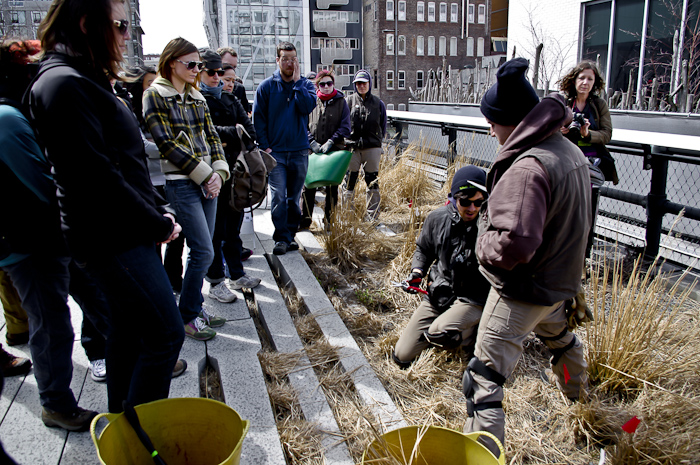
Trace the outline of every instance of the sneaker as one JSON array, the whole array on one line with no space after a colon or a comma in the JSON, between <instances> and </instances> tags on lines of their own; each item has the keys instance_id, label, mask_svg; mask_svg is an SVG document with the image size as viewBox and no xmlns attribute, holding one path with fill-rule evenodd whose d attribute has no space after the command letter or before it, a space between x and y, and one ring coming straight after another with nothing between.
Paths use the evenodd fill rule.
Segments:
<instances>
[{"instance_id":1,"label":"sneaker","mask_svg":"<svg viewBox=\"0 0 700 465\"><path fill-rule=\"evenodd\" d=\"M186 371L187 367L187 362L183 359L179 359L176 363L176 364L173 370L171 378L175 378L180 376L181 375Z\"/></svg>"},{"instance_id":2,"label":"sneaker","mask_svg":"<svg viewBox=\"0 0 700 465\"><path fill-rule=\"evenodd\" d=\"M99 359L89 363L89 367L91 371L91 377L93 381L98 382L105 382L107 373L106 364L105 359Z\"/></svg>"},{"instance_id":3,"label":"sneaker","mask_svg":"<svg viewBox=\"0 0 700 465\"><path fill-rule=\"evenodd\" d=\"M283 255L287 253L288 247L287 243L283 242L276 242L276 243L273 249L273 254L278 255Z\"/></svg>"},{"instance_id":4,"label":"sneaker","mask_svg":"<svg viewBox=\"0 0 700 465\"><path fill-rule=\"evenodd\" d=\"M253 254L253 250L243 247L241 253L241 261L245 261L249 259Z\"/></svg>"},{"instance_id":5,"label":"sneaker","mask_svg":"<svg viewBox=\"0 0 700 465\"><path fill-rule=\"evenodd\" d=\"M252 289L259 285L262 279L248 276L249 275L244 275L236 280L232 280L231 286L234 290L238 290L244 288Z\"/></svg>"},{"instance_id":6,"label":"sneaker","mask_svg":"<svg viewBox=\"0 0 700 465\"><path fill-rule=\"evenodd\" d=\"M289 252L290 251L294 251L299 250L299 244L295 241L291 241L288 247Z\"/></svg>"},{"instance_id":7,"label":"sneaker","mask_svg":"<svg viewBox=\"0 0 700 465\"><path fill-rule=\"evenodd\" d=\"M237 300L237 296L230 291L225 282L221 282L210 288L209 293L209 297L217 300L224 303L231 303Z\"/></svg>"},{"instance_id":8,"label":"sneaker","mask_svg":"<svg viewBox=\"0 0 700 465\"><path fill-rule=\"evenodd\" d=\"M185 335L196 340L203 341L209 340L216 336L216 332L209 327L206 322L202 317L198 316L195 319L184 325L185 329Z\"/></svg>"},{"instance_id":9,"label":"sneaker","mask_svg":"<svg viewBox=\"0 0 700 465\"><path fill-rule=\"evenodd\" d=\"M0 346L0 367L5 377L25 375L29 372L32 366L31 360L27 358L19 357L13 355L6 351Z\"/></svg>"},{"instance_id":10,"label":"sneaker","mask_svg":"<svg viewBox=\"0 0 700 465\"><path fill-rule=\"evenodd\" d=\"M212 314L208 312L204 307L201 311L199 317L203 319L209 327L221 327L226 323L227 319Z\"/></svg>"},{"instance_id":11,"label":"sneaker","mask_svg":"<svg viewBox=\"0 0 700 465\"><path fill-rule=\"evenodd\" d=\"M29 335L28 330L24 332L15 334L7 333L6 336L7 345L10 346L22 345L27 344L29 339Z\"/></svg>"},{"instance_id":12,"label":"sneaker","mask_svg":"<svg viewBox=\"0 0 700 465\"><path fill-rule=\"evenodd\" d=\"M86 431L89 427L94 417L97 416L97 412L87 410L76 406L76 409L69 413L63 413L54 411L46 408L42 408L42 420L46 427L59 427L69 431Z\"/></svg>"}]
</instances>

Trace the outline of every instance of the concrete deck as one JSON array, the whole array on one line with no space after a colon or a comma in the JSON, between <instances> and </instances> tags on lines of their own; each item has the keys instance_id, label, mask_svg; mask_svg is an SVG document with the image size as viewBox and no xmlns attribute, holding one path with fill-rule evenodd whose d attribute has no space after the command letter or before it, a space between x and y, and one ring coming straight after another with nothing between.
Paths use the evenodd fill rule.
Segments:
<instances>
[{"instance_id":1,"label":"concrete deck","mask_svg":"<svg viewBox=\"0 0 700 465\"><path fill-rule=\"evenodd\" d=\"M205 281L203 291L206 303L213 313L227 318L227 324L217 330L218 336L207 343L209 354L218 359L227 404L236 410L243 419L251 420L251 427L244 441L241 463L253 465L285 465L285 460L257 353L262 349L255 319L265 328L276 350L288 353L300 352L299 370L295 371L290 381L299 394L299 400L306 419L318 422L327 435L323 442L327 464L349 465L353 462L343 442L339 441L339 430L319 383L308 361L274 276L281 276L290 289L303 299L307 308L316 318L329 341L341 349L343 367L354 374L358 391L388 430L404 425L402 417L374 373L298 252L291 252L282 257L272 256L272 268L264 254L270 254L274 244L269 210L260 209L255 211L254 226L255 234L243 239L255 244L255 254L244 263L247 273L263 280L253 292L257 309L250 311L241 292L235 291L239 299L229 305L207 298L208 285ZM46 428L41 421L41 411L35 379L31 371L28 376L7 378L0 402L0 438L7 452L20 464L98 464L99 460L89 433L68 433L60 429ZM73 354L74 367L72 388L82 407L102 412L108 411L106 385L93 382L89 375L88 362L79 340L82 313L71 298L69 302L76 336ZM187 371L172 382L170 397L195 397L199 395L197 363L205 356L205 343L186 338L180 356L189 362ZM296 237L305 249L313 251L321 248L310 233L301 233ZM29 357L29 347L25 345L6 348L13 354ZM0 316L0 341L4 342L5 333L4 317Z\"/></svg>"}]
</instances>

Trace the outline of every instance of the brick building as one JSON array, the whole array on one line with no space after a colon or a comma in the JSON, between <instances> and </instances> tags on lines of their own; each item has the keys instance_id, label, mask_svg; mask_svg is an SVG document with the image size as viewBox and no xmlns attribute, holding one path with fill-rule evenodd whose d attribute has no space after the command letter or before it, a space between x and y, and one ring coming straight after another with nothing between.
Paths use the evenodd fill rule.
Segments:
<instances>
[{"instance_id":1,"label":"brick building","mask_svg":"<svg viewBox=\"0 0 700 465\"><path fill-rule=\"evenodd\" d=\"M391 109L404 109L411 95L409 88L422 89L431 71L436 72L444 65L456 71L482 66L482 57L492 55L492 46L490 38L491 24L491 0L408 1L404 0L366 0L363 8L364 66L370 71L373 78L373 93L379 96Z\"/></svg>"}]
</instances>

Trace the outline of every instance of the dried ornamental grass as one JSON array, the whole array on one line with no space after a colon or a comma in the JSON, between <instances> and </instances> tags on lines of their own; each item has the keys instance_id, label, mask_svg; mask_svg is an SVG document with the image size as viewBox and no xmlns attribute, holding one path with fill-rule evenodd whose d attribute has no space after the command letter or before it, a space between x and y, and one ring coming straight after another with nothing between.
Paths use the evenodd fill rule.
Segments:
<instances>
[{"instance_id":1,"label":"dried ornamental grass","mask_svg":"<svg viewBox=\"0 0 700 465\"><path fill-rule=\"evenodd\" d=\"M662 273L654 274L653 269L641 271L641 257L636 260L627 282L623 282L620 262L615 262L612 271L607 262L593 270L592 278L594 283L589 301L596 321L586 328L587 356L590 378L600 389L632 395L646 384L660 389L677 389L688 383L700 387L697 374L700 369L700 312L686 316L682 311L692 290L692 286L682 291L679 279L670 284L670 275ZM605 291L608 280L612 283L609 294Z\"/></svg>"}]
</instances>

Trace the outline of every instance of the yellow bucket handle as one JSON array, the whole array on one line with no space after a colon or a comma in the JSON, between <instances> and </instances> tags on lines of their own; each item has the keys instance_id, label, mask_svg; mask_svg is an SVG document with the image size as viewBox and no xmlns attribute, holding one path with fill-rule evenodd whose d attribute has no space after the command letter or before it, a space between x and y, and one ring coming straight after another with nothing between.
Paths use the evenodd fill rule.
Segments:
<instances>
[{"instance_id":1,"label":"yellow bucket handle","mask_svg":"<svg viewBox=\"0 0 700 465\"><path fill-rule=\"evenodd\" d=\"M500 455L497 459L500 465L505 465L505 452L503 446L500 441L496 436L491 433L487 431L478 431L466 434L465 435L466 437L475 441L476 441L482 436L486 436L493 440L498 447L500 451Z\"/></svg>"},{"instance_id":2,"label":"yellow bucket handle","mask_svg":"<svg viewBox=\"0 0 700 465\"><path fill-rule=\"evenodd\" d=\"M97 424L100 419L105 418L110 422L116 419L120 414L108 413L101 413L96 416L92 421L90 427L90 433L94 444L99 456L99 438L96 432L96 428ZM104 427L100 432L100 435L104 431Z\"/></svg>"}]
</instances>

